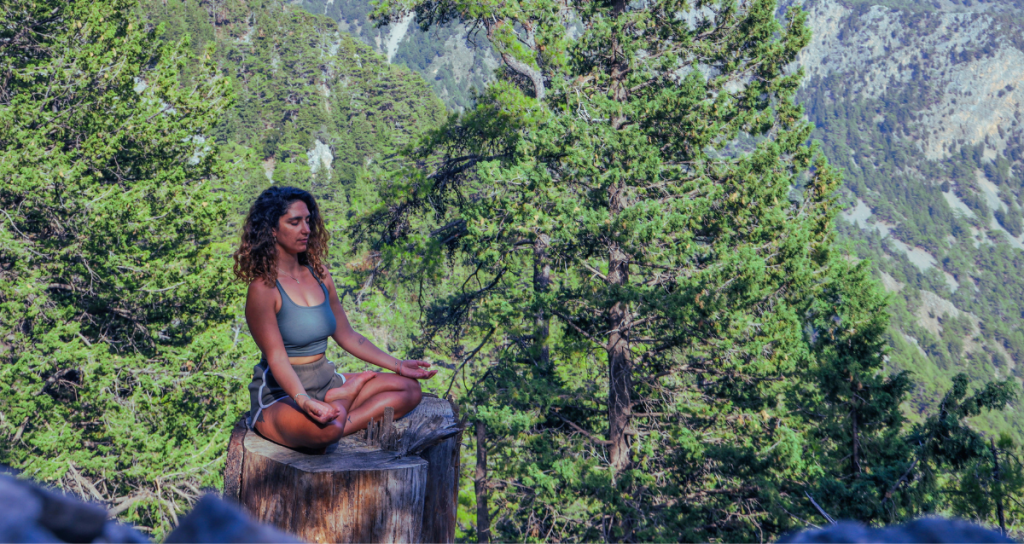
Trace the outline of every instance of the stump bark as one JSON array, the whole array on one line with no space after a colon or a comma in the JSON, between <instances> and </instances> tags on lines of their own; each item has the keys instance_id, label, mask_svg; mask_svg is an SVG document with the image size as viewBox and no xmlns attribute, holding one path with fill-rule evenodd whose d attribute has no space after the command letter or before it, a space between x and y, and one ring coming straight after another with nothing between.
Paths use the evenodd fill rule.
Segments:
<instances>
[{"instance_id":1,"label":"stump bark","mask_svg":"<svg viewBox=\"0 0 1024 544\"><path fill-rule=\"evenodd\" d=\"M400 420L375 422L369 432L357 433L345 438L322 455L301 453L264 439L240 422L233 431L229 444L225 474L224 495L234 499L256 519L273 524L309 542L454 542L461 431L452 428L456 423L457 407L448 401L425 395L420 405Z\"/></svg>"}]
</instances>

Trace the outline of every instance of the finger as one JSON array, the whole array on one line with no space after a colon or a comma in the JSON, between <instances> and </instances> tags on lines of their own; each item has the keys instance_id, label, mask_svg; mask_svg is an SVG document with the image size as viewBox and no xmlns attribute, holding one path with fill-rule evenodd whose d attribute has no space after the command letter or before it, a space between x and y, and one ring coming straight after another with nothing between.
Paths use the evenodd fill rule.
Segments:
<instances>
[{"instance_id":1,"label":"finger","mask_svg":"<svg viewBox=\"0 0 1024 544\"><path fill-rule=\"evenodd\" d=\"M432 364L426 361L416 361L418 366L421 368L429 368Z\"/></svg>"},{"instance_id":2,"label":"finger","mask_svg":"<svg viewBox=\"0 0 1024 544\"><path fill-rule=\"evenodd\" d=\"M319 406L320 410L318 419L322 423L327 423L333 420L336 416L331 412L333 412L329 407L325 406Z\"/></svg>"}]
</instances>

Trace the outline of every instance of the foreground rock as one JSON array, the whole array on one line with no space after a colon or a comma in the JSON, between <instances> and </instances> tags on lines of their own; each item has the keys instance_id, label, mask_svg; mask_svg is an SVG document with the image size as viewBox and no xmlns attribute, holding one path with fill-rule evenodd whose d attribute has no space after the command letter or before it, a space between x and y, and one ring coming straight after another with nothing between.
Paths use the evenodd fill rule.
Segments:
<instances>
[{"instance_id":1,"label":"foreground rock","mask_svg":"<svg viewBox=\"0 0 1024 544\"><path fill-rule=\"evenodd\" d=\"M301 542L294 537L270 526L253 521L236 506L225 501L213 494L208 494L199 500L194 508L166 538L164 543L290 543Z\"/></svg>"},{"instance_id":2,"label":"foreground rock","mask_svg":"<svg viewBox=\"0 0 1024 544\"><path fill-rule=\"evenodd\" d=\"M149 543L150 539L132 527L110 520L106 509L0 471L0 543L89 542L96 543ZM254 521L236 506L221 499L216 494L208 494L198 501L193 509L167 537L166 542L242 543L287 543L300 542L294 537L275 528Z\"/></svg>"},{"instance_id":3,"label":"foreground rock","mask_svg":"<svg viewBox=\"0 0 1024 544\"><path fill-rule=\"evenodd\" d=\"M29 481L18 479L9 474L0 473L0 542L34 543L39 542L77 542L142 543L149 542L148 538L133 528L108 519L107 511L102 507L87 503L62 493L44 488Z\"/></svg>"},{"instance_id":4,"label":"foreground rock","mask_svg":"<svg viewBox=\"0 0 1024 544\"><path fill-rule=\"evenodd\" d=\"M896 525L880 528L871 528L856 522L845 521L820 529L807 530L787 535L780 539L778 543L953 543L1013 543L1014 541L995 531L961 520L937 518L924 518L902 525Z\"/></svg>"}]
</instances>

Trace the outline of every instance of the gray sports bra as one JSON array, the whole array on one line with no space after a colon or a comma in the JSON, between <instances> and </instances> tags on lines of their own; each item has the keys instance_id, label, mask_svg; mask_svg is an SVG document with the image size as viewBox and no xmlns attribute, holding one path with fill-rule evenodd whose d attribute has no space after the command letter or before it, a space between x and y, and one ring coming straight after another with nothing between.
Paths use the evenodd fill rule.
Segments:
<instances>
[{"instance_id":1,"label":"gray sports bra","mask_svg":"<svg viewBox=\"0 0 1024 544\"><path fill-rule=\"evenodd\" d=\"M312 268L307 265L313 275L317 280L323 290L325 298L322 304L309 307L297 305L290 298L282 287L279 280L276 285L281 294L282 302L280 310L277 314L277 320L281 336L288 356L292 357L322 354L326 352L327 340L336 330L337 323L329 302L329 293L323 282L317 277Z\"/></svg>"}]
</instances>

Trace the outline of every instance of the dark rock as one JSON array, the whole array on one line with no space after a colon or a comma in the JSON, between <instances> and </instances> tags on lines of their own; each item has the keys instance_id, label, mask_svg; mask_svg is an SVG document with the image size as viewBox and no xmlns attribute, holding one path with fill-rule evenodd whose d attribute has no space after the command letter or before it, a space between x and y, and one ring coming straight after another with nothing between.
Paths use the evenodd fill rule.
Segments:
<instances>
[{"instance_id":1,"label":"dark rock","mask_svg":"<svg viewBox=\"0 0 1024 544\"><path fill-rule=\"evenodd\" d=\"M64 542L91 542L102 535L108 516L105 508L81 501L76 498L55 491L51 491L37 486L32 486L32 490L42 501L42 511L38 519L41 526L47 529Z\"/></svg>"},{"instance_id":2,"label":"dark rock","mask_svg":"<svg viewBox=\"0 0 1024 544\"><path fill-rule=\"evenodd\" d=\"M192 543L196 542L211 543L295 543L300 541L290 535L268 525L261 524L251 519L237 507L221 499L214 494L207 494L196 503L193 511L183 518L177 528L167 535L164 543Z\"/></svg>"},{"instance_id":3,"label":"dark rock","mask_svg":"<svg viewBox=\"0 0 1024 544\"><path fill-rule=\"evenodd\" d=\"M109 543L110 544L141 544L151 542L149 538L137 530L130 526L118 523L111 520L106 523L100 536L92 541L95 544Z\"/></svg>"},{"instance_id":4,"label":"dark rock","mask_svg":"<svg viewBox=\"0 0 1024 544\"><path fill-rule=\"evenodd\" d=\"M38 524L38 519L43 510L43 501L35 494L29 486L13 477L6 474L0 474L0 537L0 542L21 543L52 542L58 541L57 537Z\"/></svg>"},{"instance_id":5,"label":"dark rock","mask_svg":"<svg viewBox=\"0 0 1024 544\"><path fill-rule=\"evenodd\" d=\"M922 518L902 526L901 531L915 538L914 542L942 542L1013 543L1014 541L998 532L963 520L936 518Z\"/></svg>"},{"instance_id":6,"label":"dark rock","mask_svg":"<svg viewBox=\"0 0 1024 544\"><path fill-rule=\"evenodd\" d=\"M880 528L871 528L857 522L845 521L820 529L806 530L786 535L779 539L779 543L964 543L1013 543L1014 541L995 531L961 520L937 518L923 518L903 525Z\"/></svg>"},{"instance_id":7,"label":"dark rock","mask_svg":"<svg viewBox=\"0 0 1024 544\"><path fill-rule=\"evenodd\" d=\"M107 511L103 508L25 480L19 479L0 465L0 543L85 542L108 543L149 543L149 539L134 528L109 520ZM167 537L166 542L242 543L299 542L294 537L269 526L254 521L236 507L223 501L214 494L207 494Z\"/></svg>"},{"instance_id":8,"label":"dark rock","mask_svg":"<svg viewBox=\"0 0 1024 544\"><path fill-rule=\"evenodd\" d=\"M18 479L4 467L0 467L0 542L34 543L41 542L95 542L118 543L146 543L151 541L135 529L108 520L107 511L102 507L81 501L74 497L41 486L31 481Z\"/></svg>"}]
</instances>

